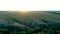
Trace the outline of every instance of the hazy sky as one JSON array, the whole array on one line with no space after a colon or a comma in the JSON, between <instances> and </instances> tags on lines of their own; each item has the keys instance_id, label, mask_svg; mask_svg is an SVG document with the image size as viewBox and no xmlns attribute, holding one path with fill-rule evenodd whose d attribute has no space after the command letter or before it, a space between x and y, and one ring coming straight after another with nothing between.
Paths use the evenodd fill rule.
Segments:
<instances>
[{"instance_id":1,"label":"hazy sky","mask_svg":"<svg viewBox=\"0 0 60 34\"><path fill-rule=\"evenodd\" d=\"M14 10L12 11L17 10L22 10L20 11L27 10L60 10L60 0L0 0L0 11L3 10Z\"/></svg>"}]
</instances>

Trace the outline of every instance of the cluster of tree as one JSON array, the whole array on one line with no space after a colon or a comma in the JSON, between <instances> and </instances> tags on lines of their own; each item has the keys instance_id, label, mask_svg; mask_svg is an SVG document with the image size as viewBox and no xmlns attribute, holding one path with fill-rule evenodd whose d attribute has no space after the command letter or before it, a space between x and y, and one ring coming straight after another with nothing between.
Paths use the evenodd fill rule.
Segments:
<instances>
[{"instance_id":1,"label":"cluster of tree","mask_svg":"<svg viewBox=\"0 0 60 34\"><path fill-rule=\"evenodd\" d=\"M25 30L18 30L14 31L16 30L12 31L9 31L9 28L8 30L3 32L3 31L0 31L1 32L2 32L5 34L60 34L60 28L55 28L52 26L48 26L48 27L44 25L40 25L42 24L38 25L36 22L35 26L36 25L33 29L32 26L30 26L32 24L28 25L25 26L29 26L30 28ZM14 19L10 18L9 20L9 24L12 19L12 23L16 22L19 23L21 22L16 19ZM41 20L41 22L44 21L43 22L47 23L47 21L43 19L44 20ZM22 24L24 25L26 24ZM33 23L33 22L32 21L32 23ZM49 25L49 24L48 23L48 25ZM11 28L11 30L12 30L12 29Z\"/></svg>"}]
</instances>

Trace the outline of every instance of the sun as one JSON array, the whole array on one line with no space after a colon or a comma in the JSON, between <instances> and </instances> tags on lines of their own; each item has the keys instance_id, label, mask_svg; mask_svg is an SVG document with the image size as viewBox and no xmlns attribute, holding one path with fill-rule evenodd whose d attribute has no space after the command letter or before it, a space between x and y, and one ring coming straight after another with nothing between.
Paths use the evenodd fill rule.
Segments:
<instances>
[{"instance_id":1,"label":"sun","mask_svg":"<svg viewBox=\"0 0 60 34\"><path fill-rule=\"evenodd\" d=\"M25 13L29 13L29 11L20 11L20 13L27 14Z\"/></svg>"}]
</instances>

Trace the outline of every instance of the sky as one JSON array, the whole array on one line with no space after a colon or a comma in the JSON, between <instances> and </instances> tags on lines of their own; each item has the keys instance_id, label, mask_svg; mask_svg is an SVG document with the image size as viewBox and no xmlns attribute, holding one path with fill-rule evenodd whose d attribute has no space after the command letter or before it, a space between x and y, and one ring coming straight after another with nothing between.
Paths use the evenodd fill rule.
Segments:
<instances>
[{"instance_id":1,"label":"sky","mask_svg":"<svg viewBox=\"0 0 60 34\"><path fill-rule=\"evenodd\" d=\"M0 11L44 11L47 10L45 11L50 10L60 10L60 0L0 0Z\"/></svg>"}]
</instances>

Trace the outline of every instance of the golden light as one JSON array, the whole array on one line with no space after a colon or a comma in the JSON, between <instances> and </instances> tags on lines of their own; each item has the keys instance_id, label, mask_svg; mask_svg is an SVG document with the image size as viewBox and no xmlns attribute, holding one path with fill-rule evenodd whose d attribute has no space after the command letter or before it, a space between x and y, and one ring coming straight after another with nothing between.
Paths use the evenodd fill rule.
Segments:
<instances>
[{"instance_id":1,"label":"golden light","mask_svg":"<svg viewBox=\"0 0 60 34\"><path fill-rule=\"evenodd\" d=\"M19 11L19 12L21 15L21 20L24 21L25 17L26 16L31 12L29 11Z\"/></svg>"},{"instance_id":2,"label":"golden light","mask_svg":"<svg viewBox=\"0 0 60 34\"><path fill-rule=\"evenodd\" d=\"M28 14L30 12L28 11L18 11L22 14Z\"/></svg>"},{"instance_id":3,"label":"golden light","mask_svg":"<svg viewBox=\"0 0 60 34\"><path fill-rule=\"evenodd\" d=\"M28 11L19 11L22 13L28 13Z\"/></svg>"}]
</instances>

